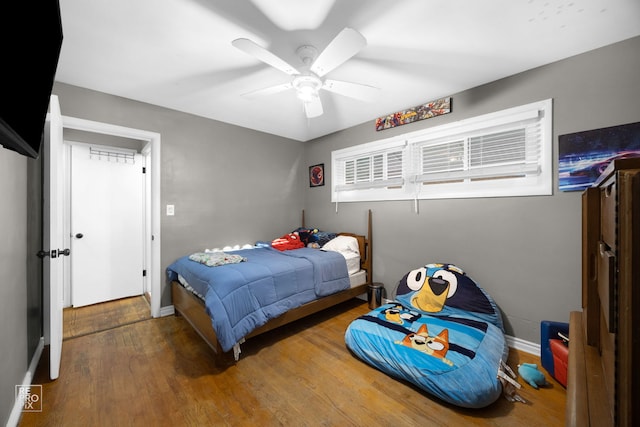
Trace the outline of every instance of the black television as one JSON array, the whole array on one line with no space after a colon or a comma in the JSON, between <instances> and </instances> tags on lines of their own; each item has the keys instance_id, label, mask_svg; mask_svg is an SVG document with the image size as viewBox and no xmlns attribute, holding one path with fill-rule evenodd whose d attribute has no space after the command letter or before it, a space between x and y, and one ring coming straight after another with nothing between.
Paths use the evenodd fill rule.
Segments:
<instances>
[{"instance_id":1,"label":"black television","mask_svg":"<svg viewBox=\"0 0 640 427\"><path fill-rule=\"evenodd\" d=\"M19 1L11 2L3 9L0 21L0 38L3 42L0 51L0 66L3 90L0 94L0 145L6 148L32 158L37 158L40 152L46 116L62 44L63 36L59 0L45 0L36 2Z\"/></svg>"}]
</instances>

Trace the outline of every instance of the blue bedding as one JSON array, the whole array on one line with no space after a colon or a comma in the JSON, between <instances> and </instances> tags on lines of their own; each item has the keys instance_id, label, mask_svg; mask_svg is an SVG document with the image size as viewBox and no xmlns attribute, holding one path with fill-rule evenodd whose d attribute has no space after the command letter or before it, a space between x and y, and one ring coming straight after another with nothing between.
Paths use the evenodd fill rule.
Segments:
<instances>
[{"instance_id":1,"label":"blue bedding","mask_svg":"<svg viewBox=\"0 0 640 427\"><path fill-rule=\"evenodd\" d=\"M244 257L247 261L212 267L190 260L188 256L181 257L167 268L168 279L174 281L181 275L195 291L205 297L206 309L223 351L228 351L245 336L271 319L279 316L287 311L319 298L349 288L350 284L345 258L339 253L306 248L287 251L279 251L270 247L260 247L229 252Z\"/></svg>"},{"instance_id":2,"label":"blue bedding","mask_svg":"<svg viewBox=\"0 0 640 427\"><path fill-rule=\"evenodd\" d=\"M406 274L399 284L395 301L382 306L355 320L350 324L345 334L346 345L355 355L367 363L393 377L407 381L451 404L469 408L482 408L492 403L502 394L502 386L498 376L502 361L506 362L508 354L501 316L492 298L459 268L449 264L431 264Z\"/></svg>"}]
</instances>

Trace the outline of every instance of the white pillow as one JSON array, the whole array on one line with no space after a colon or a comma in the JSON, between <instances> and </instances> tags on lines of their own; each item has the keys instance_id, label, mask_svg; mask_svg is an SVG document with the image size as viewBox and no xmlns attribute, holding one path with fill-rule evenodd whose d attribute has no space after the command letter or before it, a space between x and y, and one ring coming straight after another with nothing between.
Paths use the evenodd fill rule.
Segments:
<instances>
[{"instance_id":1,"label":"white pillow","mask_svg":"<svg viewBox=\"0 0 640 427\"><path fill-rule=\"evenodd\" d=\"M358 242L356 238L351 236L338 236L325 244L321 249L342 253L346 253L350 252L355 253L359 255L359 249Z\"/></svg>"}]
</instances>

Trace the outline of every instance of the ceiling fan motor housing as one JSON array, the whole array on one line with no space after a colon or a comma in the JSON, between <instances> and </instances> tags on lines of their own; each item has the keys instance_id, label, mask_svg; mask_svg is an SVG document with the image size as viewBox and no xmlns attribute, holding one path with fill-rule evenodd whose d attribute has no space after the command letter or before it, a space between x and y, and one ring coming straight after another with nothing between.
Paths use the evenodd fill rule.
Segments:
<instances>
[{"instance_id":1,"label":"ceiling fan motor housing","mask_svg":"<svg viewBox=\"0 0 640 427\"><path fill-rule=\"evenodd\" d=\"M299 57L301 61L305 66L310 67L313 63L318 54L318 50L314 46L308 45L301 45L296 51L297 56Z\"/></svg>"}]
</instances>

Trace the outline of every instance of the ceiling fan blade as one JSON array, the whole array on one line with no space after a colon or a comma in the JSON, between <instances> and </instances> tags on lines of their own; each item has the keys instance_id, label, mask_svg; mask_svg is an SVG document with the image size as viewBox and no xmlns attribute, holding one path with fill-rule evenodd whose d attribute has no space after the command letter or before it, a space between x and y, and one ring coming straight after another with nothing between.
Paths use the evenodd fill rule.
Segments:
<instances>
[{"instance_id":1,"label":"ceiling fan blade","mask_svg":"<svg viewBox=\"0 0 640 427\"><path fill-rule=\"evenodd\" d=\"M260 97L265 96L276 94L292 88L294 86L290 83L285 83L278 85L269 87L245 93L240 96L252 99Z\"/></svg>"},{"instance_id":2,"label":"ceiling fan blade","mask_svg":"<svg viewBox=\"0 0 640 427\"><path fill-rule=\"evenodd\" d=\"M319 97L313 97L311 101L306 101L303 103L305 112L307 118L312 118L317 117L323 114L323 109L322 104Z\"/></svg>"},{"instance_id":3,"label":"ceiling fan blade","mask_svg":"<svg viewBox=\"0 0 640 427\"><path fill-rule=\"evenodd\" d=\"M300 74L298 70L274 54L250 40L245 38L240 38L232 41L233 46L269 65L289 75L296 75Z\"/></svg>"},{"instance_id":4,"label":"ceiling fan blade","mask_svg":"<svg viewBox=\"0 0 640 427\"><path fill-rule=\"evenodd\" d=\"M370 102L374 101L379 92L379 88L372 86L356 83L326 79L322 88L335 93L364 101Z\"/></svg>"},{"instance_id":5,"label":"ceiling fan blade","mask_svg":"<svg viewBox=\"0 0 640 427\"><path fill-rule=\"evenodd\" d=\"M349 28L345 28L339 33L319 55L310 68L311 71L321 77L334 69L346 61L360 51L367 43L366 39L356 30Z\"/></svg>"}]
</instances>

